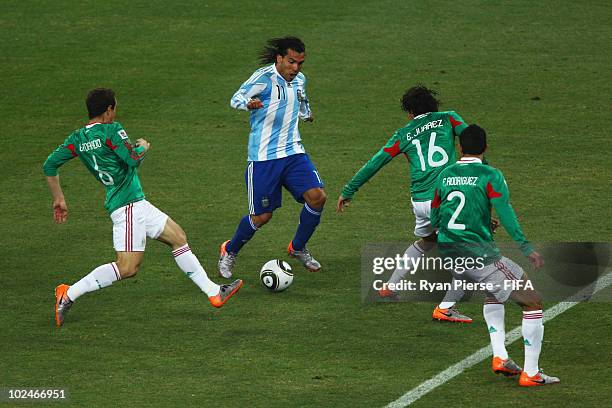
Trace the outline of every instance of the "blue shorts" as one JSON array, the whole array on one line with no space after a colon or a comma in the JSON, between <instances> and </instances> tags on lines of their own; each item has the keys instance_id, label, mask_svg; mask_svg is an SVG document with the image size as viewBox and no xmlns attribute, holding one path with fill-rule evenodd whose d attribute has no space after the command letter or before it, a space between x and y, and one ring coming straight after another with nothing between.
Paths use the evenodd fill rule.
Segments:
<instances>
[{"instance_id":1,"label":"blue shorts","mask_svg":"<svg viewBox=\"0 0 612 408\"><path fill-rule=\"evenodd\" d=\"M306 154L296 154L284 158L265 161L250 162L245 172L245 181L247 186L249 210L249 214L254 215L271 212L282 205L282 196L281 187L285 187L293 196L296 201L304 203L303 193L313 188L323 188L324 185L314 165Z\"/></svg>"}]
</instances>

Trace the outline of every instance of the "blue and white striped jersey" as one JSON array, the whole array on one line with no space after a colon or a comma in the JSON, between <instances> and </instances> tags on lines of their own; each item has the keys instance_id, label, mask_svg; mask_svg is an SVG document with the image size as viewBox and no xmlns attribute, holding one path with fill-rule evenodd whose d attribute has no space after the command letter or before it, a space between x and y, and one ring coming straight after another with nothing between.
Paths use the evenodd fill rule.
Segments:
<instances>
[{"instance_id":1,"label":"blue and white striped jersey","mask_svg":"<svg viewBox=\"0 0 612 408\"><path fill-rule=\"evenodd\" d=\"M306 81L305 76L300 72L291 82L287 82L277 71L274 64L259 69L248 79L232 97L230 104L234 109L247 110L247 104L251 98L259 98L263 104L263 108L250 111L250 124L251 128L248 145L248 161L266 161L290 156L296 154L305 153L298 128L298 118L304 120L310 118L311 113L305 89Z\"/></svg>"}]
</instances>

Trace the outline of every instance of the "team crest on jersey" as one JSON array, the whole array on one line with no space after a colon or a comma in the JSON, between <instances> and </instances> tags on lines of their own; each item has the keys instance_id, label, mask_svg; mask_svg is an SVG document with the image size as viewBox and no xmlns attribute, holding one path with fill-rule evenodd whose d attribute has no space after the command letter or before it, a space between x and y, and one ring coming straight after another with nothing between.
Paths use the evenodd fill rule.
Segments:
<instances>
[{"instance_id":1,"label":"team crest on jersey","mask_svg":"<svg viewBox=\"0 0 612 408\"><path fill-rule=\"evenodd\" d=\"M128 139L128 136L126 132L124 132L126 131L122 129L118 131L118 133L122 140L123 139Z\"/></svg>"},{"instance_id":2,"label":"team crest on jersey","mask_svg":"<svg viewBox=\"0 0 612 408\"><path fill-rule=\"evenodd\" d=\"M268 197L263 197L261 201L262 207L266 208L267 207L269 206L270 202Z\"/></svg>"}]
</instances>

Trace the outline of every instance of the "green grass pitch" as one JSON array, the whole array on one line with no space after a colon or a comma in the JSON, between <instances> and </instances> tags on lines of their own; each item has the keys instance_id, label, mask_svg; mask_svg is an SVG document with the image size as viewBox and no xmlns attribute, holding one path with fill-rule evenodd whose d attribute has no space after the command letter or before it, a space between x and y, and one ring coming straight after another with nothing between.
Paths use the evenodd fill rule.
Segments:
<instances>
[{"instance_id":1,"label":"green grass pitch","mask_svg":"<svg viewBox=\"0 0 612 408\"><path fill-rule=\"evenodd\" d=\"M0 387L66 388L71 400L61 406L381 407L489 342L479 304L463 304L462 310L476 318L469 326L430 323L431 303L365 305L360 302L360 251L364 242L411 241L413 225L405 161L396 159L358 193L349 211L339 217L332 210L343 184L406 120L398 101L404 89L420 81L439 90L446 109L452 109L489 130L489 160L504 171L525 233L532 241L612 241L609 114L612 91L610 37L612 10L606 1L490 2L310 1L306 2L140 1L120 2L3 0L0 4L0 90L2 270L0 328ZM179 222L188 234L189 242L211 276L215 275L218 244L229 238L248 205L243 181L249 115L231 110L229 97L256 68L256 54L267 38L289 34L301 35L308 48L305 66L315 123L300 125L304 144L326 184L329 200L321 224L309 246L325 267L315 275L298 269L293 286L283 294L268 294L258 284L258 270L267 259L281 258L297 224L300 207L285 194L284 205L239 256L236 275L245 279L245 288L225 308L215 311L175 264L167 247L151 241L139 276L79 299L61 331L52 322L53 287L61 282L72 283L98 265L114 260L110 221L103 208L103 190L76 160L59 172L70 211L68 224L55 227L41 166L48 153L86 119L83 98L96 85L117 90L119 119L133 138L146 137L153 145L140 173L148 199ZM486 360L416 402L413 406L553 406L560 404L598 407L610 398L610 318L602 304L582 304L547 324L540 364L563 381L559 386L526 390L492 374ZM520 325L520 309L510 306L506 327ZM522 347L516 342L509 351L522 363Z\"/></svg>"}]
</instances>

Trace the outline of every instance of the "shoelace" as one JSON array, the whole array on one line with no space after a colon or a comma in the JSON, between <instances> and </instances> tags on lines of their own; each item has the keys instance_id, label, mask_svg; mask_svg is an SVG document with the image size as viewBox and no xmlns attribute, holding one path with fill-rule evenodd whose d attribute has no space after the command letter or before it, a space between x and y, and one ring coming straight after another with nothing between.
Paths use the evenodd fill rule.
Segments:
<instances>
[{"instance_id":1,"label":"shoelace","mask_svg":"<svg viewBox=\"0 0 612 408\"><path fill-rule=\"evenodd\" d=\"M236 259L236 255L232 253L228 252L227 251L227 256L226 258L231 267L234 263Z\"/></svg>"},{"instance_id":2,"label":"shoelace","mask_svg":"<svg viewBox=\"0 0 612 408\"><path fill-rule=\"evenodd\" d=\"M309 250L305 248L301 251L296 251L297 253L302 255L304 257L306 261L310 261L312 260L312 256Z\"/></svg>"},{"instance_id":3,"label":"shoelace","mask_svg":"<svg viewBox=\"0 0 612 408\"><path fill-rule=\"evenodd\" d=\"M221 285L220 290L220 291L224 293L226 292L230 292L233 288L233 283L235 282L232 282L232 284L227 284Z\"/></svg>"}]
</instances>

